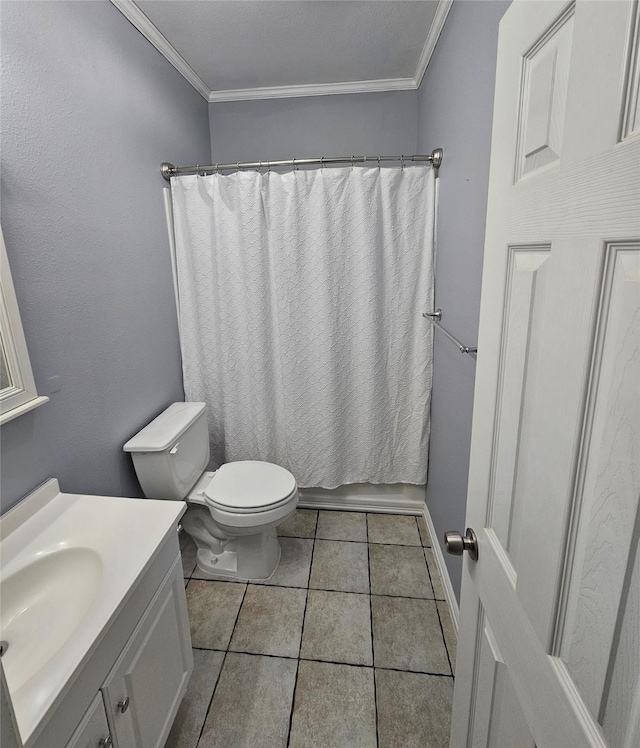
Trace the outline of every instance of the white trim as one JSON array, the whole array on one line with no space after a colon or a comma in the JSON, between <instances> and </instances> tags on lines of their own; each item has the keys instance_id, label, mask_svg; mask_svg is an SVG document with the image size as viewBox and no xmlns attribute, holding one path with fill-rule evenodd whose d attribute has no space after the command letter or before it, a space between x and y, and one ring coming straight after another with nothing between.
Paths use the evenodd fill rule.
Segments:
<instances>
[{"instance_id":1,"label":"white trim","mask_svg":"<svg viewBox=\"0 0 640 748\"><path fill-rule=\"evenodd\" d=\"M443 585L446 599L449 606L454 627L457 635L459 623L459 607L444 558L441 546L432 520L426 502L423 505L422 513L432 541L432 547L433 553Z\"/></svg>"},{"instance_id":2,"label":"white trim","mask_svg":"<svg viewBox=\"0 0 640 748\"><path fill-rule=\"evenodd\" d=\"M207 101L210 94L210 89L187 62L184 58L132 0L111 0L112 3L183 76Z\"/></svg>"},{"instance_id":3,"label":"white trim","mask_svg":"<svg viewBox=\"0 0 640 748\"><path fill-rule=\"evenodd\" d=\"M414 74L414 88L418 88L421 83L447 18L449 12L454 0L439 0L433 20Z\"/></svg>"},{"instance_id":4,"label":"white trim","mask_svg":"<svg viewBox=\"0 0 640 748\"><path fill-rule=\"evenodd\" d=\"M405 484L384 485L364 484L344 485L334 490L318 488L301 488L298 506L304 508L351 511L420 515L424 501L424 486Z\"/></svg>"},{"instance_id":5,"label":"white trim","mask_svg":"<svg viewBox=\"0 0 640 748\"><path fill-rule=\"evenodd\" d=\"M221 90L212 91L184 58L132 0L109 0L185 78L209 103L220 102L285 98L405 90L416 90L421 82L443 28L453 0L440 0L433 19L413 77L368 80L331 83Z\"/></svg>"},{"instance_id":6,"label":"white trim","mask_svg":"<svg viewBox=\"0 0 640 748\"><path fill-rule=\"evenodd\" d=\"M284 98L372 92L404 90L416 90L415 78L393 78L387 79L342 82L322 84L312 84L241 89L211 91L209 95L209 103L217 102Z\"/></svg>"},{"instance_id":7,"label":"white trim","mask_svg":"<svg viewBox=\"0 0 640 748\"><path fill-rule=\"evenodd\" d=\"M36 396L36 397L18 406L14 407L10 410L2 413L0 416L0 425L16 418L44 404L49 401L49 397L43 396Z\"/></svg>"},{"instance_id":8,"label":"white trim","mask_svg":"<svg viewBox=\"0 0 640 748\"><path fill-rule=\"evenodd\" d=\"M0 424L5 423L47 402L49 398L38 396L21 319L2 231L0 230L0 354L3 358L9 384L0 391Z\"/></svg>"}]
</instances>

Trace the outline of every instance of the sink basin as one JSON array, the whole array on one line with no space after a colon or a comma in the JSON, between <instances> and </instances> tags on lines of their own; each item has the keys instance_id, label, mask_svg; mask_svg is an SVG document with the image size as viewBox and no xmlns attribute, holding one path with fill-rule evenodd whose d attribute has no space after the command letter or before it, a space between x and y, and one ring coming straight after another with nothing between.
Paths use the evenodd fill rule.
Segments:
<instances>
[{"instance_id":1,"label":"sink basin","mask_svg":"<svg viewBox=\"0 0 640 748\"><path fill-rule=\"evenodd\" d=\"M51 552L31 562L2 581L1 594L0 628L5 650L2 661L9 689L18 689L34 675L64 644L84 619L96 598L103 572L103 565L99 555L89 548L67 548Z\"/></svg>"}]
</instances>

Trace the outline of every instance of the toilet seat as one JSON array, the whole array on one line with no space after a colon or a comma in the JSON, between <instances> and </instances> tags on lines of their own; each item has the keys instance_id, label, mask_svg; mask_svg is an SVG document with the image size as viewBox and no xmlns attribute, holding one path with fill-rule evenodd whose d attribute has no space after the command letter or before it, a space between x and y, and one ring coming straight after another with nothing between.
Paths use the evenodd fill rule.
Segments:
<instances>
[{"instance_id":1,"label":"toilet seat","mask_svg":"<svg viewBox=\"0 0 640 748\"><path fill-rule=\"evenodd\" d=\"M280 508L297 498L297 486L294 476L286 469L274 464L260 461L239 461L223 464L215 473L204 490L204 500L210 508L229 514L259 514Z\"/></svg>"}]
</instances>

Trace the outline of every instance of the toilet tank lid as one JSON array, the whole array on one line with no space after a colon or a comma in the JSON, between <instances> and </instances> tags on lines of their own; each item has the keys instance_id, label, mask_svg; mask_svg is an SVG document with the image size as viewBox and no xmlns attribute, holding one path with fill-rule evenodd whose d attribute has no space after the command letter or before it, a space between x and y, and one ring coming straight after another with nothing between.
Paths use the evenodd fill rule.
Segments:
<instances>
[{"instance_id":1,"label":"toilet tank lid","mask_svg":"<svg viewBox=\"0 0 640 748\"><path fill-rule=\"evenodd\" d=\"M171 405L126 443L122 449L126 452L148 452L163 451L169 448L195 421L205 411L205 403L199 402L179 402Z\"/></svg>"}]
</instances>

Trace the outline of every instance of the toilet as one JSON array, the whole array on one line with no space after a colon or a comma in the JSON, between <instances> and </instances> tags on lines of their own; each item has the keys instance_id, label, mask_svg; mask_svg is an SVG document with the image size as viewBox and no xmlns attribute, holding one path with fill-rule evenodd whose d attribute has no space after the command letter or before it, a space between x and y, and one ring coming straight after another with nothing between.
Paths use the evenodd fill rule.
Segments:
<instances>
[{"instance_id":1,"label":"toilet","mask_svg":"<svg viewBox=\"0 0 640 748\"><path fill-rule=\"evenodd\" d=\"M142 489L146 498L187 501L188 509L182 519L183 528L196 542L198 568L204 577L225 577L244 580L266 580L275 572L280 559L280 549L276 528L294 512L298 503L298 490L295 478L289 471L275 464L259 461L237 461L224 464L216 471L206 471L210 456L209 435L204 402L173 403L123 446L124 451L131 453L135 470Z\"/></svg>"}]
</instances>

